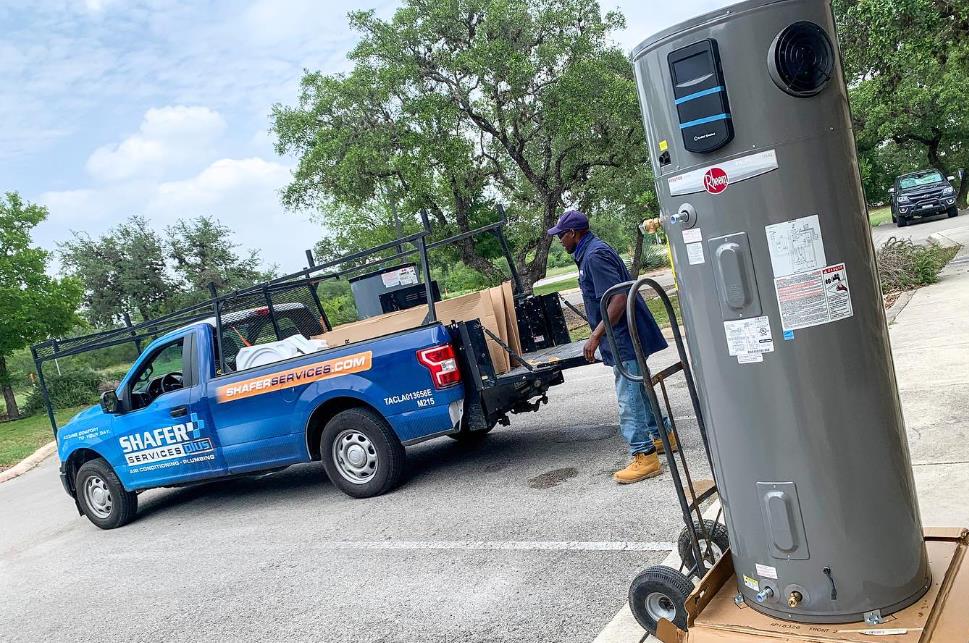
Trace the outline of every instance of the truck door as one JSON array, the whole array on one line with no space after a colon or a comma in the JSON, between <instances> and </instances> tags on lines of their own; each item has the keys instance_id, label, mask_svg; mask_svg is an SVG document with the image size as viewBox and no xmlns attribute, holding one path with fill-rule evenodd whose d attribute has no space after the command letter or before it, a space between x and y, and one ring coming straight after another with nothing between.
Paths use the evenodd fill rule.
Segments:
<instances>
[{"instance_id":1,"label":"truck door","mask_svg":"<svg viewBox=\"0 0 969 643\"><path fill-rule=\"evenodd\" d=\"M150 346L122 382L119 394L120 405L123 411L114 421L115 437L122 453L116 468L127 486L134 489L212 477L225 472L216 437L202 403L202 385L200 381L198 361L195 356L196 335L189 331L160 344Z\"/></svg>"}]
</instances>

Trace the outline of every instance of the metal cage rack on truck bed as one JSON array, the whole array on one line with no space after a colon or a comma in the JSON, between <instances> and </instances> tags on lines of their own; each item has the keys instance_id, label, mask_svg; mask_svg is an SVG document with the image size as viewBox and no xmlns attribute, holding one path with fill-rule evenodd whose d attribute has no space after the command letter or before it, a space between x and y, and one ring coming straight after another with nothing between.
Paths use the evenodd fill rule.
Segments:
<instances>
[{"instance_id":1,"label":"metal cage rack on truck bed","mask_svg":"<svg viewBox=\"0 0 969 643\"><path fill-rule=\"evenodd\" d=\"M320 334L333 329L317 287L325 280L350 279L388 264L417 255L424 291L419 303L428 309L421 325L437 322L436 298L428 254L430 250L484 234L494 234L508 263L522 345L521 355L475 320L446 324L458 350L461 364L470 382L465 416L470 430L486 430L498 422L507 423L507 413L537 410L549 386L563 382L561 370L585 364L580 342L571 342L559 295L525 295L502 228L506 225L503 209L499 207L500 221L429 243L430 230L425 218L425 230L380 245L317 264L310 250L306 250L308 268L250 287L221 294L210 284L211 298L154 319L134 323L126 313L122 327L74 337L47 340L31 346L40 390L55 436L58 430L42 365L46 362L124 344L133 344L139 354L149 342L186 325L207 321L216 329L218 366L222 372L228 372L240 347L284 339L297 333ZM509 353L512 369L505 374L497 374L487 351L488 336ZM255 336L243 337L236 326L243 317L250 321L257 316L260 323L248 323L247 328ZM584 318L583 314L565 301L567 306Z\"/></svg>"}]
</instances>

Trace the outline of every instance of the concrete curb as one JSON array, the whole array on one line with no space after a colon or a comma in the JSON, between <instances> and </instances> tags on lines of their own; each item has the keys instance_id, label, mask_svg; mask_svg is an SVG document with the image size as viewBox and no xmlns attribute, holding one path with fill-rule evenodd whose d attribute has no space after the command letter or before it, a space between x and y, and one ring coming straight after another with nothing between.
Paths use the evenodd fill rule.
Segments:
<instances>
[{"instance_id":1,"label":"concrete curb","mask_svg":"<svg viewBox=\"0 0 969 643\"><path fill-rule=\"evenodd\" d=\"M32 454L9 469L0 472L0 483L2 483L22 475L35 467L56 452L56 442L52 441L38 449Z\"/></svg>"},{"instance_id":2,"label":"concrete curb","mask_svg":"<svg viewBox=\"0 0 969 643\"><path fill-rule=\"evenodd\" d=\"M909 302L917 291L918 290L910 290L908 291L903 291L892 305L886 311L887 324L891 325Z\"/></svg>"},{"instance_id":3,"label":"concrete curb","mask_svg":"<svg viewBox=\"0 0 969 643\"><path fill-rule=\"evenodd\" d=\"M933 233L928 236L928 240L930 243L934 243L944 248L955 247L961 246L961 244L948 237L946 233L950 230L944 230L942 231Z\"/></svg>"}]
</instances>

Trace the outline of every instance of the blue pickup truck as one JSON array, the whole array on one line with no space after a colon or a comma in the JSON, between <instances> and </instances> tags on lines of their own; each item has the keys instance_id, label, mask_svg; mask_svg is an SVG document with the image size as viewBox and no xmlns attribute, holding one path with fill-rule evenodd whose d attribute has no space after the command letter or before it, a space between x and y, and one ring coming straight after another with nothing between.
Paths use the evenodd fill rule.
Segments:
<instances>
[{"instance_id":1,"label":"blue pickup truck","mask_svg":"<svg viewBox=\"0 0 969 643\"><path fill-rule=\"evenodd\" d=\"M582 363L580 342L570 342L557 295L518 297L519 326L531 350L511 372L496 374L486 343L486 331L477 319L445 323L435 320L431 304L429 318L416 328L315 351L251 368L239 368L234 359L240 347L300 335L309 338L328 328L325 312L315 297L321 315L310 313L307 304L279 303L280 293L313 292L314 276L300 273L231 297L243 302L263 296L270 305L224 313L225 299L214 300L216 316L207 318L204 306L162 319L75 339L41 343L32 347L43 386L43 361L153 336L117 387L102 394L100 405L83 411L59 428L48 402L48 410L56 435L63 487L90 521L104 530L124 525L136 516L138 492L151 488L188 485L230 476L275 470L299 463L320 461L331 483L352 497L365 498L385 493L399 483L404 475L406 446L443 435L465 442L479 439L498 423L508 424L508 414L538 410L549 387L562 382L562 369Z\"/></svg>"}]
</instances>

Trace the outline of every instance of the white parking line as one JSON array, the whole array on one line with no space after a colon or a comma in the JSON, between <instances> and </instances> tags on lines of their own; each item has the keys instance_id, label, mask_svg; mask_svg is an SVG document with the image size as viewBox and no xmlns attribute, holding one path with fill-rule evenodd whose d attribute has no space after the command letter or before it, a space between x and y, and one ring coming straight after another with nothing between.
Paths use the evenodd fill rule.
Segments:
<instances>
[{"instance_id":1,"label":"white parking line","mask_svg":"<svg viewBox=\"0 0 969 643\"><path fill-rule=\"evenodd\" d=\"M502 550L538 551L644 551L667 552L673 550L676 544L669 542L605 541L332 541L312 543L310 546L321 549L354 550Z\"/></svg>"}]
</instances>

